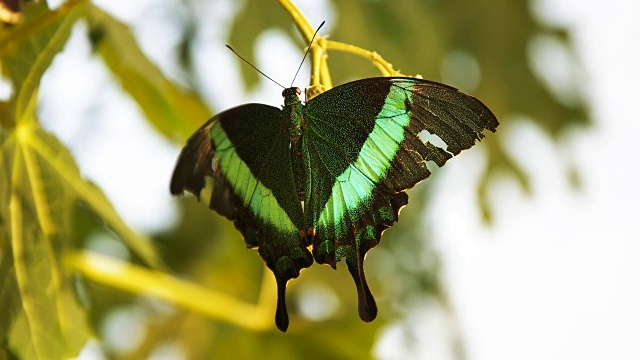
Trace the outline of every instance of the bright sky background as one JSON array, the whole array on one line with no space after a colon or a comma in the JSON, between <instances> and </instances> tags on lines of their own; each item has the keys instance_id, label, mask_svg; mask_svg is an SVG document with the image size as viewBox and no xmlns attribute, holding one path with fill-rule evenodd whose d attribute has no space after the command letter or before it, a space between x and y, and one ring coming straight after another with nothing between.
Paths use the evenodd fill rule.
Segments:
<instances>
[{"instance_id":1,"label":"bright sky background","mask_svg":"<svg viewBox=\"0 0 640 360\"><path fill-rule=\"evenodd\" d=\"M637 139L640 134L640 118L637 112L640 59L637 43L640 38L640 3L633 0L539 0L535 9L548 22L569 26L577 43L577 51L586 69L585 92L592 103L595 126L586 131L576 130L560 145L554 144L533 126L525 124L501 127L499 134L531 176L533 195L527 197L512 180L497 180L489 193L496 217L493 226L482 225L475 201L475 188L484 159L481 151L466 152L444 166L438 181L430 184L437 187L429 214L441 213L434 240L443 256L444 274L470 360L531 359L640 359L640 236L636 221L640 221L640 173L637 168ZM99 61L91 58L89 45L78 28L67 49L55 62L42 87L42 119L72 149L85 175L100 185L129 224L144 232L171 226L177 214L168 190L169 178L180 148L153 134L134 103L123 95ZM167 19L161 29L153 25L158 18L170 19L171 6L158 10L151 0L131 1L96 1L133 25L146 50L165 70L172 67L169 57L177 40L170 29L179 25ZM290 69L297 68L300 52L280 33L267 33L259 40L256 66L277 79L291 79ZM234 13L226 1L211 1L210 24L201 41L205 42L198 66L212 65L202 59L212 59L236 73L239 64L223 46L229 15ZM265 82L259 90L247 97L227 73L223 79L212 76L203 80L206 96L219 109L251 101L281 104L280 90ZM443 358L437 343L426 336L421 347L406 353L396 346L402 343L402 334L393 326L383 338L377 354L386 359L433 356ZM428 329L427 334L434 334L434 325L443 323L426 307L410 320L415 329ZM303 9L315 24L332 16L326 4ZM583 187L575 190L567 181L566 172L569 162L576 164ZM99 97L101 102L79 107L77 99ZM279 63L270 59L274 49L292 56L278 56ZM80 121L89 113L93 123ZM290 63L282 63L282 58L291 58ZM162 3L177 4L177 0Z\"/></svg>"},{"instance_id":2,"label":"bright sky background","mask_svg":"<svg viewBox=\"0 0 640 360\"><path fill-rule=\"evenodd\" d=\"M512 181L499 181L491 188L491 198L495 211L494 227L481 225L476 207L469 205L474 199L474 182L468 179L477 179L483 158L478 152L470 151L443 168L444 176L440 178L430 213L453 214L448 223L436 227L436 241L442 253L446 280L464 335L470 360L526 359L640 359L640 198L637 139L640 134L640 117L637 111L640 77L640 52L637 44L640 37L640 2L629 0L593 1L569 0L545 0L540 2L541 12L549 22L568 25L577 43L577 51L587 70L586 93L592 105L595 126L587 131L577 131L570 135L564 145L555 145L532 125L516 126L498 134L509 144L515 158L528 170L532 180L533 196L527 198ZM568 160L576 163L583 187L576 190L569 185L565 173Z\"/></svg>"}]
</instances>

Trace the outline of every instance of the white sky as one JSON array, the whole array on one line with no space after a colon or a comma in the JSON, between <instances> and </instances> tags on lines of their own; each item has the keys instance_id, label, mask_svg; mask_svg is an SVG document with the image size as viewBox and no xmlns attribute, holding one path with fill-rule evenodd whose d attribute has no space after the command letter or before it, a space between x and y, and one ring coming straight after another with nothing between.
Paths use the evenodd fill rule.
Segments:
<instances>
[{"instance_id":1,"label":"white sky","mask_svg":"<svg viewBox=\"0 0 640 360\"><path fill-rule=\"evenodd\" d=\"M444 274L470 360L529 359L640 359L640 237L636 225L640 218L640 174L636 167L636 138L640 132L640 119L635 109L640 81L640 56L636 44L640 36L640 3L632 0L541 0L540 12L551 22L570 26L577 41L577 49L586 67L588 78L586 91L592 103L596 125L586 131L576 131L560 146L550 142L541 132L530 125L501 126L499 135L531 176L533 195L527 198L511 180L497 180L490 192L496 222L490 227L481 224L473 193L484 159L481 151L469 151L449 162L438 179L436 195L428 213L439 220L434 239L443 256ZM170 226L177 215L168 191L169 179L179 148L153 134L134 103L122 95L100 63L90 58L89 48L80 31L76 32L67 51L57 58L41 89L43 121L71 148L85 174L103 188L119 212L134 228L144 231ZM171 32L150 26L154 13L139 16L150 7L151 1L98 1L128 21L136 21L137 34L159 42L145 41L155 59L167 59L172 49L157 31ZM297 69L299 53L281 34L273 33L264 36L258 46L257 66L278 80L291 78L288 69ZM220 109L251 100L274 104L281 103L280 93L268 83L247 99L229 74L222 79L211 73L205 95ZM391 345L402 341L392 328L377 354L388 359L442 355L435 342L425 339L423 346L408 354ZM212 23L202 58L217 60L237 70L237 63L226 49L219 33L225 14ZM566 180L566 165L570 160L576 164L584 187L573 190ZM443 322L425 308L412 320L424 327ZM329 18L327 7L319 6L311 12L314 23ZM78 108L78 99L99 96L103 101ZM292 55L278 56L278 62L270 60L275 46ZM93 123L77 121L88 113L92 115ZM170 60L159 61L162 67L171 67ZM219 1L213 1L211 7L221 6Z\"/></svg>"},{"instance_id":2,"label":"white sky","mask_svg":"<svg viewBox=\"0 0 640 360\"><path fill-rule=\"evenodd\" d=\"M640 118L636 110L638 92L640 55L638 48L640 3L631 0L593 1L567 0L557 1L542 1L545 15L557 22L570 26L577 41L577 48L588 73L587 93L592 104L595 126L587 131L575 131L564 145L556 146L530 124L501 129L500 137L506 138L515 158L525 167L532 180L533 196L527 198L512 181L500 180L490 190L496 217L494 226L486 227L479 222L479 214L473 205L475 184L483 158L481 154L471 151L449 163L443 170L430 213L448 214L437 218L449 220L435 228L437 245L442 252L446 283L459 318L470 360L520 359L640 359L640 233L637 226L640 219L640 173L637 166L637 138L640 133ZM567 157L576 163L584 187L578 190L571 188L565 177Z\"/></svg>"}]
</instances>

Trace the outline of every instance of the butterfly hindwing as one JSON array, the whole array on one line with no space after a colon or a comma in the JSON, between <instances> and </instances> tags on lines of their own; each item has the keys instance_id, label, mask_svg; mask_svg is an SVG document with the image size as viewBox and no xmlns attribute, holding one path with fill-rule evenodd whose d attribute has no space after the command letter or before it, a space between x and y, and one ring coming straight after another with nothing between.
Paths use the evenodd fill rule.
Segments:
<instances>
[{"instance_id":1,"label":"butterfly hindwing","mask_svg":"<svg viewBox=\"0 0 640 360\"><path fill-rule=\"evenodd\" d=\"M367 251L378 244L383 231L397 221L399 209L409 202L404 191L430 175L426 161L433 161L440 167L450 158L482 138L484 130L495 131L498 123L492 112L478 100L449 86L425 80L410 78L372 78L352 82L339 86L319 95L308 102L305 108L305 131L303 137L303 154L307 163L307 186L305 203L306 225L313 237L313 255L317 262L329 264L335 268L336 261L344 257L358 289L360 318L370 322L376 315L376 307L364 277L363 260ZM425 130L438 138L446 145L444 149L421 139L420 134Z\"/></svg>"},{"instance_id":2,"label":"butterfly hindwing","mask_svg":"<svg viewBox=\"0 0 640 360\"><path fill-rule=\"evenodd\" d=\"M199 129L188 141L180 156L172 179L171 191L174 195L186 190L198 195L203 187L205 176L211 176L213 180L210 207L233 222L244 238L248 247L256 247L269 268L274 272L278 286L278 304L275 322L282 331L286 330L288 322L285 300L285 290L287 281L298 276L301 269L310 266L313 260L299 231L304 228L302 208L297 194L289 149L289 139L282 126L288 126L288 119L283 119L281 109L260 104L247 104L218 114Z\"/></svg>"}]
</instances>

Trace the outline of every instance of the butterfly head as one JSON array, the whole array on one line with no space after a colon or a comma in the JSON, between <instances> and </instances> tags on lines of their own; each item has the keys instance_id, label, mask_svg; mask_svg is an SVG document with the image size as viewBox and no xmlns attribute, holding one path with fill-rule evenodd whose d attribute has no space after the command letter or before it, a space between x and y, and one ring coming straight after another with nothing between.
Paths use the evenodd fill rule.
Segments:
<instances>
[{"instance_id":1,"label":"butterfly head","mask_svg":"<svg viewBox=\"0 0 640 360\"><path fill-rule=\"evenodd\" d=\"M299 96L301 92L300 88L295 87L291 87L283 90L282 95L284 98L285 105L292 105L296 104L300 102Z\"/></svg>"}]
</instances>

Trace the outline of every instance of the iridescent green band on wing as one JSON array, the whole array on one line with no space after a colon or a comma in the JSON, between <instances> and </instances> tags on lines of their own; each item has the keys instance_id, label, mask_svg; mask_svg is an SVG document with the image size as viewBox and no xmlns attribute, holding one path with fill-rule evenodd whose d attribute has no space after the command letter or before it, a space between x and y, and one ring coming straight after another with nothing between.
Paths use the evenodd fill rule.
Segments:
<instances>
[{"instance_id":1,"label":"iridescent green band on wing","mask_svg":"<svg viewBox=\"0 0 640 360\"><path fill-rule=\"evenodd\" d=\"M332 189L332 193L318 219L318 227L336 226L349 213L353 213L366 207L371 198L373 189L380 180L384 178L404 138L406 127L409 123L411 114L407 109L406 104L411 102L412 93L396 86L391 86L383 106L376 119L375 126L363 145L356 161L351 164L337 177ZM342 236L347 229L343 228L341 232L336 231L336 236Z\"/></svg>"},{"instance_id":2,"label":"iridescent green band on wing","mask_svg":"<svg viewBox=\"0 0 640 360\"><path fill-rule=\"evenodd\" d=\"M210 136L217 150L217 159L218 165L227 180L232 187L236 196L240 198L244 206L248 207L263 222L272 226L283 233L297 233L298 230L282 207L280 205L270 189L265 186L253 176L248 166L241 160L231 142L218 122L211 129Z\"/></svg>"}]
</instances>

